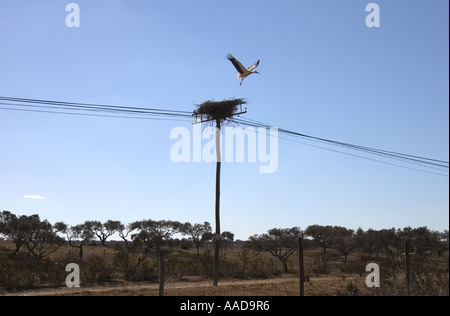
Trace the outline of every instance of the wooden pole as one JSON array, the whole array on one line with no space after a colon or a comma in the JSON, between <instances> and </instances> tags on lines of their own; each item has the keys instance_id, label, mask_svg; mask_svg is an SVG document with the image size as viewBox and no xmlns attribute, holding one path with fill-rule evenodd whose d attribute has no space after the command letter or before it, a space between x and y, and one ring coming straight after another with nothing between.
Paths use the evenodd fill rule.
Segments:
<instances>
[{"instance_id":1,"label":"wooden pole","mask_svg":"<svg viewBox=\"0 0 450 316\"><path fill-rule=\"evenodd\" d=\"M410 252L409 254L410 248L410 242L408 238L405 241L405 265L406 283L407 295L409 296L411 295L411 291L410 272Z\"/></svg>"},{"instance_id":2,"label":"wooden pole","mask_svg":"<svg viewBox=\"0 0 450 316\"><path fill-rule=\"evenodd\" d=\"M159 252L159 296L164 296L164 289L165 275L164 270L165 272L165 257L164 253Z\"/></svg>"},{"instance_id":3,"label":"wooden pole","mask_svg":"<svg viewBox=\"0 0 450 316\"><path fill-rule=\"evenodd\" d=\"M220 266L219 262L220 258L220 238L221 234L220 229L220 178L221 164L220 141L220 122L219 118L216 122L216 136L215 134L216 142L216 157L217 161L216 172L216 190L215 213L215 223L216 227L215 234L215 251L214 276L214 280L213 285L218 287L218 283L220 271Z\"/></svg>"},{"instance_id":4,"label":"wooden pole","mask_svg":"<svg viewBox=\"0 0 450 316\"><path fill-rule=\"evenodd\" d=\"M299 261L299 268L300 288L300 296L304 296L304 285L305 281L304 270L303 249L303 245L301 236L298 241L298 245Z\"/></svg>"},{"instance_id":5,"label":"wooden pole","mask_svg":"<svg viewBox=\"0 0 450 316\"><path fill-rule=\"evenodd\" d=\"M200 114L196 111L193 112L195 117L194 124L198 123L197 116L200 115L200 123L212 121L216 121L216 127L215 142L217 163L216 172L216 190L215 213L215 221L216 225L215 234L215 253L214 258L213 285L217 287L220 271L220 247L221 239L220 216L220 183L221 161L220 136L221 138L221 125L223 120L228 119L234 116L247 113L247 108L242 112L242 104L246 103L243 99L229 100L237 105L240 105L241 112L227 115L221 114L208 113L204 111ZM217 102L216 106L224 106L223 102ZM230 104L225 104L228 108ZM206 120L202 119L206 116ZM236 108L232 111L235 112ZM199 108L203 106L201 104Z\"/></svg>"}]
</instances>

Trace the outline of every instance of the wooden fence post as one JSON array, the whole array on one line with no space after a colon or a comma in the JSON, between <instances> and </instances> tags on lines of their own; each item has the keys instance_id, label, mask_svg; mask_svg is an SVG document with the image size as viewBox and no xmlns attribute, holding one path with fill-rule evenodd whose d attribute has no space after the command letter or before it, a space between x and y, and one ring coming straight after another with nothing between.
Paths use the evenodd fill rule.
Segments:
<instances>
[{"instance_id":1,"label":"wooden fence post","mask_svg":"<svg viewBox=\"0 0 450 316\"><path fill-rule=\"evenodd\" d=\"M411 289L410 270L410 266L411 268L410 261L410 252L409 254L410 248L410 242L408 238L405 241L405 265L406 283L407 295L410 296L411 294Z\"/></svg>"},{"instance_id":2,"label":"wooden fence post","mask_svg":"<svg viewBox=\"0 0 450 316\"><path fill-rule=\"evenodd\" d=\"M160 253L159 256L159 296L164 296L164 292L165 274L165 255L164 253Z\"/></svg>"},{"instance_id":3,"label":"wooden fence post","mask_svg":"<svg viewBox=\"0 0 450 316\"><path fill-rule=\"evenodd\" d=\"M300 296L304 296L304 285L305 281L304 270L303 249L303 245L301 236L298 241L298 245L299 261L299 268L300 288Z\"/></svg>"}]
</instances>

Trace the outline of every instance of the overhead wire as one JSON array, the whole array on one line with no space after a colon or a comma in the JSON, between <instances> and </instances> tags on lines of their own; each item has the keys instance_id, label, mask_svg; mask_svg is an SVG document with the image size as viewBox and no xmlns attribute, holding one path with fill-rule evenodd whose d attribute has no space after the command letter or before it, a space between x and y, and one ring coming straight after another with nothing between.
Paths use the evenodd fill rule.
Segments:
<instances>
[{"instance_id":1,"label":"overhead wire","mask_svg":"<svg viewBox=\"0 0 450 316\"><path fill-rule=\"evenodd\" d=\"M323 142L331 143L337 145L358 149L366 151L388 155L395 157L406 157L411 160L423 162L424 161L428 161L444 163L448 164L449 163L441 160L432 159L424 157L406 154L378 149L357 145L321 138L308 135L296 132L281 128L278 128L279 132L290 135L297 136ZM268 128L273 126L256 121L252 120L238 120L242 123L249 125L249 124L255 127L260 126ZM447 167L447 166L440 164L435 164L442 167Z\"/></svg>"},{"instance_id":2,"label":"overhead wire","mask_svg":"<svg viewBox=\"0 0 450 316\"><path fill-rule=\"evenodd\" d=\"M386 158L395 159L403 162L437 170L441 172L448 172L448 162L440 160L427 158L418 156L377 149L356 145L315 137L280 128L250 119L234 119L236 123L257 128L257 127L272 128L277 128L279 133L292 137L294 139L278 137L282 139L310 146L356 157L404 168L425 172L448 177L448 174L445 174L423 170L415 168L406 167L396 164L390 163L383 161L349 153L309 144L295 140L299 138L341 147L348 149L361 151L370 154L382 156Z\"/></svg>"},{"instance_id":3,"label":"overhead wire","mask_svg":"<svg viewBox=\"0 0 450 316\"><path fill-rule=\"evenodd\" d=\"M99 104L36 99L10 97L0 96L0 106L0 110L8 110L34 112L57 114L104 117L109 117L131 119L142 119L168 121L185 121L192 120L193 112L189 111L154 108ZM448 172L449 163L445 161L391 151L362 146L309 135L283 128L278 127L248 118L243 119L239 117L232 120L238 124L256 128L261 127L268 129L273 128L277 128L278 132L285 136L280 138L286 140L339 153L379 162L409 169L426 172L439 175L448 176L447 174L425 171L420 169L405 167L400 165L345 152L331 149L321 146L313 145L298 141L299 138L304 140L318 142L327 145L337 146L349 150L353 150L362 152L366 154L377 155L382 157L437 170L441 172ZM93 114L99 112L108 113L108 115L102 114Z\"/></svg>"},{"instance_id":4,"label":"overhead wire","mask_svg":"<svg viewBox=\"0 0 450 316\"><path fill-rule=\"evenodd\" d=\"M34 99L16 98L0 96L0 101L7 101L9 106L42 108L52 106L51 108L60 110L87 111L99 111L115 113L123 113L140 115L143 114L151 116L165 116L190 118L193 113L186 111L150 108L108 105L88 103L83 103L60 101L55 101Z\"/></svg>"},{"instance_id":5,"label":"overhead wire","mask_svg":"<svg viewBox=\"0 0 450 316\"><path fill-rule=\"evenodd\" d=\"M21 111L26 112L47 113L51 114L72 115L80 116L99 117L115 118L128 119L147 120L168 121L172 121L185 122L190 120L178 118L167 118L155 117L137 116L133 116L111 115L107 115L87 113L68 112L41 110L30 109L14 108L4 107L0 107L0 111L1 110Z\"/></svg>"}]
</instances>

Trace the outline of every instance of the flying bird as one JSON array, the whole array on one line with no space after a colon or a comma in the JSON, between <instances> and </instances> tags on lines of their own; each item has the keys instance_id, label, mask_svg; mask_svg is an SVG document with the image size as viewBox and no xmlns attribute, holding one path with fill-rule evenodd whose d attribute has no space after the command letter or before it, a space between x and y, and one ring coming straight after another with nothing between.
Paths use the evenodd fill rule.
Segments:
<instances>
[{"instance_id":1,"label":"flying bird","mask_svg":"<svg viewBox=\"0 0 450 316\"><path fill-rule=\"evenodd\" d=\"M241 79L240 86L241 86L244 79L251 74L255 73L259 74L259 72L257 71L253 71L259 64L260 60L259 60L253 65L247 68L245 68L237 59L236 60L232 54L227 54L226 58L231 61L231 62L237 70L238 72L237 77Z\"/></svg>"}]
</instances>

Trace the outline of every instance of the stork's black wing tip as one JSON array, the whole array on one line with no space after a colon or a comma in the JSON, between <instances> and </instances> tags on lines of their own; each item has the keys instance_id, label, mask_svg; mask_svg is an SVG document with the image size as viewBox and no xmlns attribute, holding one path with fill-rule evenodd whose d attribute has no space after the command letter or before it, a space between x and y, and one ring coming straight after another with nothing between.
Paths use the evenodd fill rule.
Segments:
<instances>
[{"instance_id":1,"label":"stork's black wing tip","mask_svg":"<svg viewBox=\"0 0 450 316\"><path fill-rule=\"evenodd\" d=\"M227 54L226 57L228 60L234 59L234 56L231 54Z\"/></svg>"}]
</instances>

